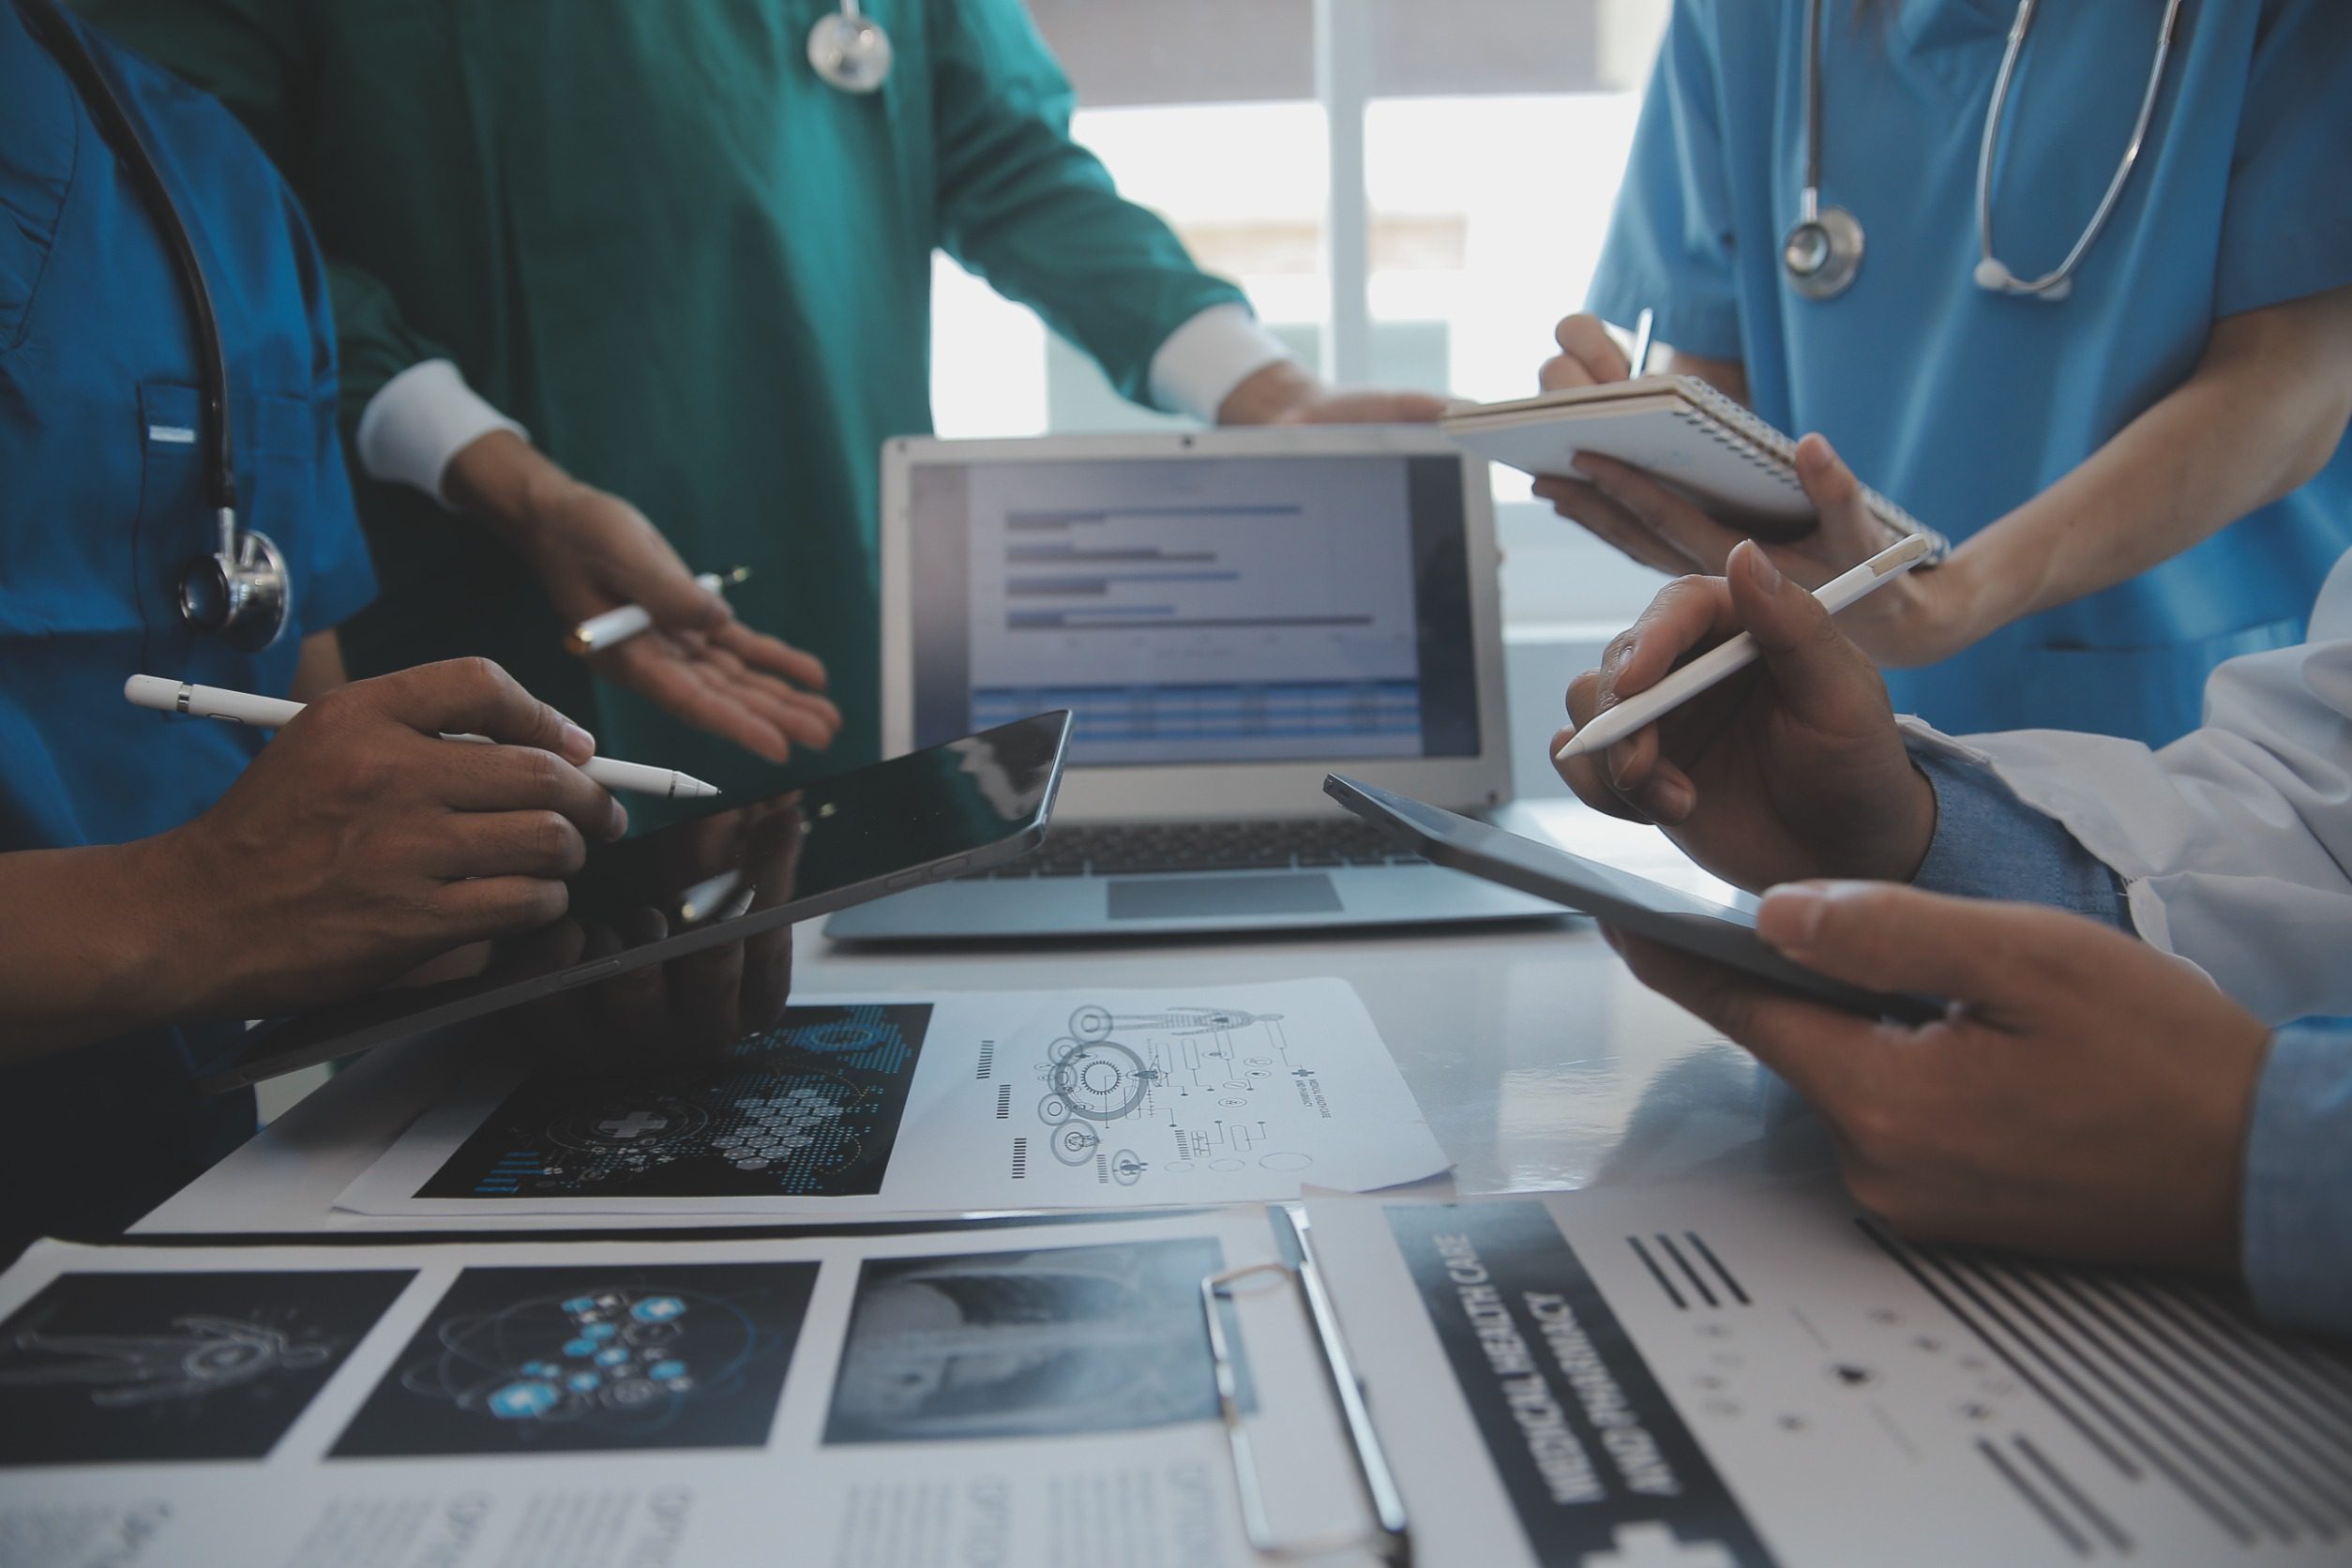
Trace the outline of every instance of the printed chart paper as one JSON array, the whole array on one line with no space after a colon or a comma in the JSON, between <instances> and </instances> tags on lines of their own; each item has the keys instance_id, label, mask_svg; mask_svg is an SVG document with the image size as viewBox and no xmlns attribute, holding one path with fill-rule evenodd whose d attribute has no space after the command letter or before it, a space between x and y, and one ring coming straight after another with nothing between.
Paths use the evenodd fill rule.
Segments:
<instances>
[{"instance_id":1,"label":"printed chart paper","mask_svg":"<svg viewBox=\"0 0 2352 1568\"><path fill-rule=\"evenodd\" d=\"M1213 1204L1293 1199L1306 1186L1362 1192L1428 1178L1448 1165L1360 1000L1343 981L1317 980L1192 992L971 993L917 1001L807 1000L715 1063L618 1074L492 1068L418 1122L338 1199L338 1208L375 1215L766 1214L837 1216Z\"/></svg>"},{"instance_id":2,"label":"printed chart paper","mask_svg":"<svg viewBox=\"0 0 2352 1568\"><path fill-rule=\"evenodd\" d=\"M1258 1210L1130 1221L781 1242L527 1244L414 1248L96 1249L44 1243L0 1280L0 1563L77 1568L728 1568L753 1561L852 1568L886 1564L1082 1564L1101 1568L1246 1564L1230 1456L1218 1413L1199 1287L1203 1274L1274 1256L1268 1215ZM1246 1349L1246 1397L1289 1498L1349 1497L1310 1338L1291 1300L1259 1293L1232 1302L1226 1326ZM1296 1528L1332 1524L1303 1502Z\"/></svg>"},{"instance_id":3,"label":"printed chart paper","mask_svg":"<svg viewBox=\"0 0 2352 1568\"><path fill-rule=\"evenodd\" d=\"M1308 1203L1313 1244L1355 1345L1380 1347L1360 1370L1427 1562L1555 1568L1853 1564L2344 1563L2352 1537L2352 1364L2341 1348L2265 1334L2217 1295L2168 1279L2057 1267L2002 1255L1909 1244L1821 1185L1753 1181L1425 1204L1347 1198Z\"/></svg>"}]
</instances>

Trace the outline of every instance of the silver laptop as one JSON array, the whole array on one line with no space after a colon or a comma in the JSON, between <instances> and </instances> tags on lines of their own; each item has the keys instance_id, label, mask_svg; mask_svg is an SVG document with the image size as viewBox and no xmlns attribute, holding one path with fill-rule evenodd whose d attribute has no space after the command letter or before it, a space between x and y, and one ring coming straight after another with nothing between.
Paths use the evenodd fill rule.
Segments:
<instances>
[{"instance_id":1,"label":"silver laptop","mask_svg":"<svg viewBox=\"0 0 2352 1568\"><path fill-rule=\"evenodd\" d=\"M883 745L891 756L1033 712L1066 707L1076 717L1060 806L1042 851L995 874L919 888L836 914L827 932L843 942L1114 935L1558 917L1558 906L1423 861L1329 803L1320 787L1331 770L1472 814L1505 804L1510 779L1491 495L1486 466L1425 427L1309 427L987 442L898 439L885 445L881 523Z\"/></svg>"}]
</instances>

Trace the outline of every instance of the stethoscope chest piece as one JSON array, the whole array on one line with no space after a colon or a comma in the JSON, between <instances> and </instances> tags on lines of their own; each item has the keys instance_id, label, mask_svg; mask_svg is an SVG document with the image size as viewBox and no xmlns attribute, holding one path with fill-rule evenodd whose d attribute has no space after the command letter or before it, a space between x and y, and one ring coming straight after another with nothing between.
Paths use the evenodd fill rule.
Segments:
<instances>
[{"instance_id":1,"label":"stethoscope chest piece","mask_svg":"<svg viewBox=\"0 0 2352 1568\"><path fill-rule=\"evenodd\" d=\"M226 523L220 551L194 557L184 568L178 587L179 607L186 621L197 630L220 636L229 646L245 653L260 652L276 642L291 620L291 577L281 551L268 536Z\"/></svg>"},{"instance_id":2,"label":"stethoscope chest piece","mask_svg":"<svg viewBox=\"0 0 2352 1568\"><path fill-rule=\"evenodd\" d=\"M872 93L882 86L889 75L895 55L887 33L879 23L862 14L857 0L844 0L840 9L827 13L812 27L807 47L810 64L821 79L842 92L860 95Z\"/></svg>"},{"instance_id":3,"label":"stethoscope chest piece","mask_svg":"<svg viewBox=\"0 0 2352 1568\"><path fill-rule=\"evenodd\" d=\"M1800 220L1787 234L1783 248L1784 271L1799 295L1815 301L1834 298L1849 288L1858 273L1865 249L1864 234L1859 220L1843 207L1828 206Z\"/></svg>"}]
</instances>

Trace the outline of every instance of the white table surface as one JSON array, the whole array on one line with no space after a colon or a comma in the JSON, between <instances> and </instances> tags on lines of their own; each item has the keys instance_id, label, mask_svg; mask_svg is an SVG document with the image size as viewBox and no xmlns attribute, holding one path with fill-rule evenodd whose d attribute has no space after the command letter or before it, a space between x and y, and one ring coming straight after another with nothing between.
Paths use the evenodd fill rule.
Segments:
<instances>
[{"instance_id":1,"label":"white table surface","mask_svg":"<svg viewBox=\"0 0 2352 1568\"><path fill-rule=\"evenodd\" d=\"M888 997L953 991L1124 988L1179 988L1335 975L1357 988L1440 1141L1454 1160L1453 1190L1467 1194L1569 1188L1723 1171L1820 1171L1830 1163L1826 1138L1777 1083L1694 1018L1636 985L1586 921L1548 925L1220 940L899 951L839 948L804 926L795 945L795 990ZM352 1214L332 1208L336 1196L454 1082L479 1046L464 1034L381 1048L307 1098L133 1229L146 1235L565 1229L543 1215L431 1221ZM1584 852L1696 887L1705 880L1651 831L1613 823L1568 802L1524 808L1514 827L1538 829ZM727 1216L710 1224L776 1225L774 1217ZM579 1224L609 1229L608 1216Z\"/></svg>"}]
</instances>

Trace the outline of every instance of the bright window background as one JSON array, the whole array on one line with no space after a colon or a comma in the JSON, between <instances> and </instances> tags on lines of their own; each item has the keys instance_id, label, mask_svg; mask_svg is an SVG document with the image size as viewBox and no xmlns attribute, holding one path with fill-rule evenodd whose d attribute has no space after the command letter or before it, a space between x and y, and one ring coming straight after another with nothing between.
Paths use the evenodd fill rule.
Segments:
<instances>
[{"instance_id":1,"label":"bright window background","mask_svg":"<svg viewBox=\"0 0 2352 1568\"><path fill-rule=\"evenodd\" d=\"M1314 83L1317 23L1348 7L1367 33L1373 94L1363 118L1373 380L1391 385L1435 388L1483 400L1530 393L1556 319L1582 305L1596 262L1666 13L1665 0L1031 0L1033 11L1078 86L1077 134L1109 168L1124 194L1164 215L1204 266L1238 281L1265 323L1314 366L1333 306L1325 235L1332 145ZM935 264L934 408L941 434L964 437L1138 430L1180 422L1121 400L1083 354L942 256ZM1523 476L1496 471L1506 617L1515 634L1582 634L1623 626L1658 580L1531 501ZM1245 58L1231 48L1238 28L1255 40Z\"/></svg>"}]
</instances>

